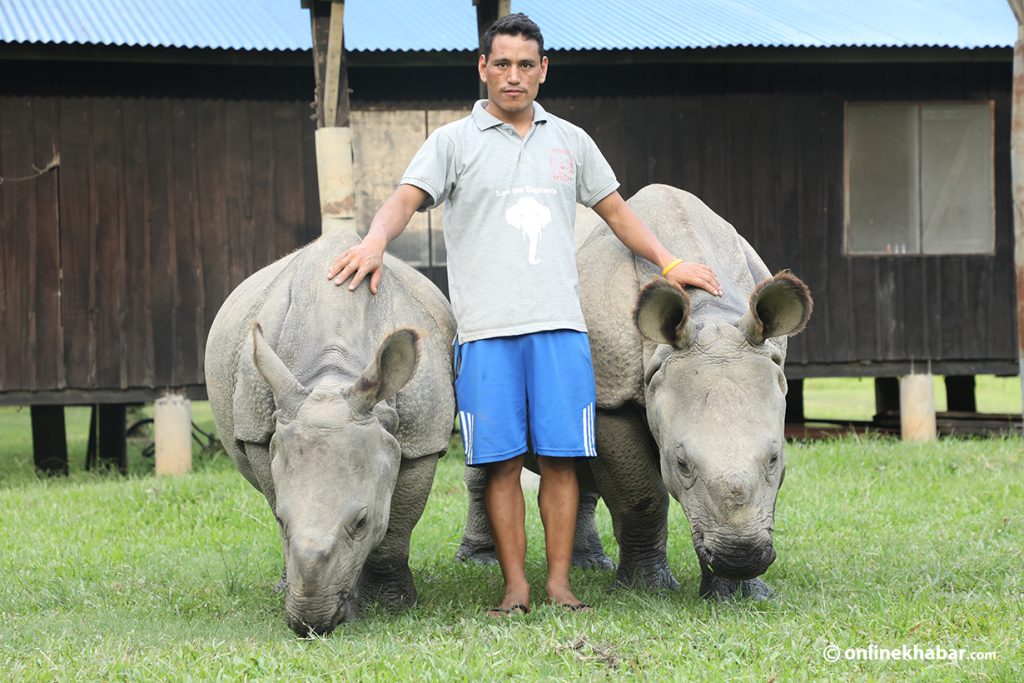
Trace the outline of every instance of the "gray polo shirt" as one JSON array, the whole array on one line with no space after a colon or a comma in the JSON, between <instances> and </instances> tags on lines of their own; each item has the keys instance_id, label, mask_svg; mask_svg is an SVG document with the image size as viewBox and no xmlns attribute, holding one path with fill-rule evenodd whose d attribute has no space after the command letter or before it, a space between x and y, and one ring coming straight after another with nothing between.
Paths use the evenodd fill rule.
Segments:
<instances>
[{"instance_id":1,"label":"gray polo shirt","mask_svg":"<svg viewBox=\"0 0 1024 683\"><path fill-rule=\"evenodd\" d=\"M421 211L445 202L444 234L447 251L449 290L461 342L557 329L586 330L579 300L573 234L576 202L591 207L619 187L613 172L592 139L580 128L548 113L534 101L534 122L525 138L485 109L486 99L477 102L470 116L437 129L413 158L400 183L422 188L429 196Z\"/></svg>"}]
</instances>

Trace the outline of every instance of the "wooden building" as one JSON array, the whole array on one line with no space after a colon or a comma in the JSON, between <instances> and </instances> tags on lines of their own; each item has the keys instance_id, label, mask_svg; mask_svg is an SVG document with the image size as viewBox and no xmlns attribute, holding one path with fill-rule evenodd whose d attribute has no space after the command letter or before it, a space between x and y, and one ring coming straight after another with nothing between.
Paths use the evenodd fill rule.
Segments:
<instances>
[{"instance_id":1,"label":"wooden building","mask_svg":"<svg viewBox=\"0 0 1024 683\"><path fill-rule=\"evenodd\" d=\"M748 238L772 269L790 268L809 284L817 304L810 328L791 343L786 373L793 379L815 376L895 376L925 367L935 374L1017 373L1009 146L1011 51L997 48L847 48L555 49L539 102L591 133L619 175L625 197L652 181L692 190ZM145 402L168 390L204 397L202 363L207 328L227 293L248 274L320 234L311 107L313 79L309 51L127 47L70 44L0 43L0 284L0 405ZM366 223L419 144L432 129L467 112L479 88L473 50L353 51L349 61L359 215ZM439 211L417 218L393 249L445 287ZM908 218L894 228L884 221L893 214ZM881 171L867 162L885 156Z\"/></svg>"}]
</instances>

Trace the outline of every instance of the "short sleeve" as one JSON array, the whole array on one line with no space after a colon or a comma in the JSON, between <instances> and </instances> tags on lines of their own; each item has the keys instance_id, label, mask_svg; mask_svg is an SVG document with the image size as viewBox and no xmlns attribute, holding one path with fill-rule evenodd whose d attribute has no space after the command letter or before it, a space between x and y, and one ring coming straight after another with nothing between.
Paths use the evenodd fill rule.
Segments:
<instances>
[{"instance_id":1,"label":"short sleeve","mask_svg":"<svg viewBox=\"0 0 1024 683\"><path fill-rule=\"evenodd\" d=\"M576 193L578 203L590 208L616 190L619 184L612 169L596 144L586 132L580 130L580 141L577 153Z\"/></svg>"},{"instance_id":2,"label":"short sleeve","mask_svg":"<svg viewBox=\"0 0 1024 683\"><path fill-rule=\"evenodd\" d=\"M433 132L416 153L402 177L400 184L408 184L419 188L428 194L428 198L418 210L425 211L443 203L455 187L456 176L455 145L451 136L444 127Z\"/></svg>"}]
</instances>

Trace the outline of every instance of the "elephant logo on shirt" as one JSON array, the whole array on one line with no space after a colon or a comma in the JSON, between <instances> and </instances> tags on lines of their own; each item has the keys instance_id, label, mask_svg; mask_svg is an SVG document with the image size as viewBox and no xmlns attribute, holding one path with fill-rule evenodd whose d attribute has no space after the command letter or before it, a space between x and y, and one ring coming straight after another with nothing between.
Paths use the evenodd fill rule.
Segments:
<instances>
[{"instance_id":1,"label":"elephant logo on shirt","mask_svg":"<svg viewBox=\"0 0 1024 683\"><path fill-rule=\"evenodd\" d=\"M523 236L529 243L528 261L530 265L540 264L537 254L537 250L541 237L542 229L551 222L551 213L549 209L532 197L524 196L505 211L505 219L510 225L521 230Z\"/></svg>"}]
</instances>

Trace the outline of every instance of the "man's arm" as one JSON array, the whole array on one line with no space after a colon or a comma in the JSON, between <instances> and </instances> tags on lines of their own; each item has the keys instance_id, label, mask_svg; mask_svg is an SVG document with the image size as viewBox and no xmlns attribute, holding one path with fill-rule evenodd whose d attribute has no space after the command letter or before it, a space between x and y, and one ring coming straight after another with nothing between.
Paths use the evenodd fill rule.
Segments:
<instances>
[{"instance_id":1,"label":"man's arm","mask_svg":"<svg viewBox=\"0 0 1024 683\"><path fill-rule=\"evenodd\" d=\"M369 275L369 290L375 295L383 272L383 256L387 244L402 233L413 215L428 199L428 194L423 190L412 185L401 184L383 204L372 219L370 229L360 244L348 249L331 265L327 274L328 279L334 279L334 285L340 285L352 277L348 288L351 292Z\"/></svg>"},{"instance_id":2,"label":"man's arm","mask_svg":"<svg viewBox=\"0 0 1024 683\"><path fill-rule=\"evenodd\" d=\"M616 191L610 194L594 205L593 209L609 226L620 241L636 254L645 258L663 269L677 259L664 246ZM673 268L665 277L679 287L690 285L702 288L714 295L721 296L722 292L714 272L707 266L699 263L683 262Z\"/></svg>"}]
</instances>

